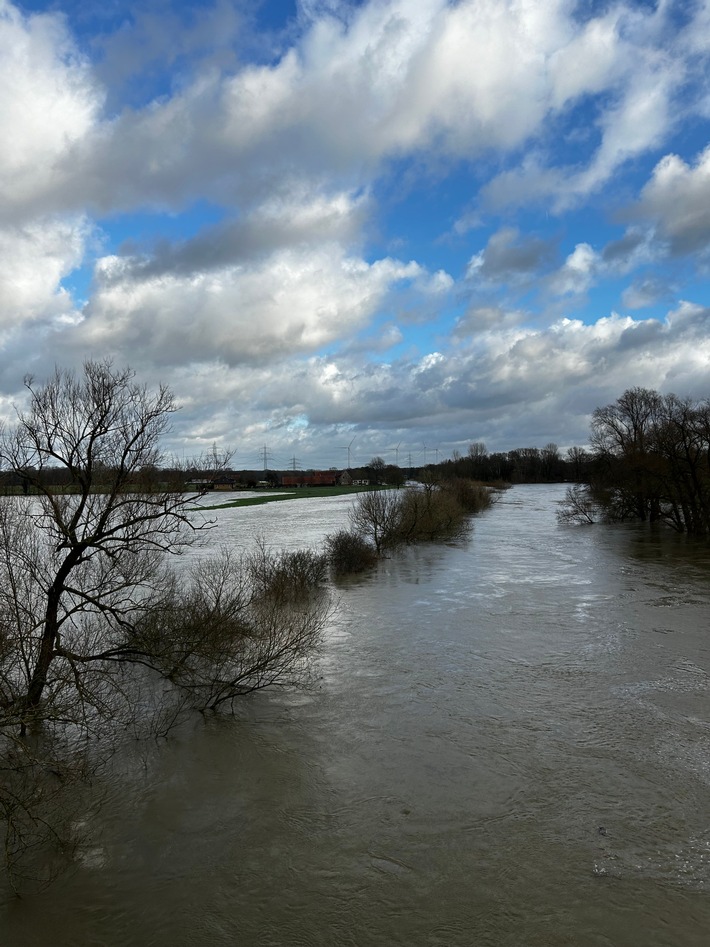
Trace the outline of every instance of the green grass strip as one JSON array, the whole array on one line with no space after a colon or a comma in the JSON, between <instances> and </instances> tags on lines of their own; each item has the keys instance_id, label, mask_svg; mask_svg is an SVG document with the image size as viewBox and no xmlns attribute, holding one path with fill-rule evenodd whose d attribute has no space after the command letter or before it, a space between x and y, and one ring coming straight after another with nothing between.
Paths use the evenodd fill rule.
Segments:
<instances>
[{"instance_id":1,"label":"green grass strip","mask_svg":"<svg viewBox=\"0 0 710 947\"><path fill-rule=\"evenodd\" d=\"M361 486L350 487L345 486L341 487L308 488L308 487L295 489L287 492L271 495L245 498L208 506L202 506L193 509L206 510L216 510L237 507L244 507L260 505L267 503L288 500L329 497L359 493L378 488Z\"/></svg>"}]
</instances>

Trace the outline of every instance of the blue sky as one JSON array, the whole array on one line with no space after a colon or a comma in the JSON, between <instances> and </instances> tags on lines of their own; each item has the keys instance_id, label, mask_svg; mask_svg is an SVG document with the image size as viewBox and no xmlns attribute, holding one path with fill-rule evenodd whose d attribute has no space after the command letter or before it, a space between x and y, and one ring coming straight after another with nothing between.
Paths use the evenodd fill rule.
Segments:
<instances>
[{"instance_id":1,"label":"blue sky","mask_svg":"<svg viewBox=\"0 0 710 947\"><path fill-rule=\"evenodd\" d=\"M710 258L710 3L548 0L397 0L185 3L56 1L0 4L0 346L0 413L10 417L24 378L105 355L133 366L141 379L170 383L181 404L167 449L191 454L215 444L234 447L236 466L257 466L266 445L275 465L340 466L348 442L356 464L400 445L400 456L422 461L424 443L442 458L481 440L492 450L586 443L590 412L636 384L700 398L710 397L710 313L706 283Z\"/></svg>"}]
</instances>

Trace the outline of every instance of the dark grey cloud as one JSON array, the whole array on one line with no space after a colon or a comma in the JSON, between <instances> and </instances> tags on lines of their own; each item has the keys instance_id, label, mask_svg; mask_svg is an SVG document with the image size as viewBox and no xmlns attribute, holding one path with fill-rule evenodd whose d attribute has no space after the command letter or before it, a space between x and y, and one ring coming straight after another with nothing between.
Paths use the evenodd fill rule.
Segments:
<instances>
[{"instance_id":1,"label":"dark grey cloud","mask_svg":"<svg viewBox=\"0 0 710 947\"><path fill-rule=\"evenodd\" d=\"M272 201L245 217L224 221L208 227L189 240L174 242L163 241L151 247L137 246L130 242L124 243L118 252L126 258L127 268L122 271L121 280L128 276L139 281L171 274L182 277L219 270L226 266L252 264L274 253L288 249L298 250L317 249L331 242L346 245L358 244L369 210L369 203L366 199L344 194L320 196L316 193L299 199L295 194L290 200Z\"/></svg>"},{"instance_id":2,"label":"dark grey cloud","mask_svg":"<svg viewBox=\"0 0 710 947\"><path fill-rule=\"evenodd\" d=\"M642 322L638 322L623 331L618 339L617 346L619 351L623 351L644 349L648 346L652 346L656 344L663 330L662 324L656 320L647 320Z\"/></svg>"},{"instance_id":3,"label":"dark grey cloud","mask_svg":"<svg viewBox=\"0 0 710 947\"><path fill-rule=\"evenodd\" d=\"M634 230L628 230L620 239L609 242L603 249L601 255L603 262L609 264L618 264L623 265L629 263L635 251L645 242L646 238L642 232Z\"/></svg>"},{"instance_id":4,"label":"dark grey cloud","mask_svg":"<svg viewBox=\"0 0 710 947\"><path fill-rule=\"evenodd\" d=\"M525 313L513 311L499 305L472 305L467 310L456 322L452 331L452 337L454 341L468 341L476 335L483 332L497 332L518 324L525 320Z\"/></svg>"},{"instance_id":5,"label":"dark grey cloud","mask_svg":"<svg viewBox=\"0 0 710 947\"><path fill-rule=\"evenodd\" d=\"M487 281L497 283L524 281L536 276L553 261L556 250L556 241L544 239L534 236L523 236L514 228L507 227L501 229L491 236L485 248L473 257L469 265L469 276L474 277L479 276Z\"/></svg>"}]
</instances>

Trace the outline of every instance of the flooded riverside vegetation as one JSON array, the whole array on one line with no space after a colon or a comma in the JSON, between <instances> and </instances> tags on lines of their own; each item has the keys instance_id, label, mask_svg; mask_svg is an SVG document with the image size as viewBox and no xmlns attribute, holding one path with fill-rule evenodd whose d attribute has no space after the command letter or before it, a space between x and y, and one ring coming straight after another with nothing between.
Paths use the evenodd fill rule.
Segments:
<instances>
[{"instance_id":1,"label":"flooded riverside vegetation","mask_svg":"<svg viewBox=\"0 0 710 947\"><path fill-rule=\"evenodd\" d=\"M127 749L112 762L112 776L95 787L102 805L88 808L78 829L75 862L50 888L0 906L0 943L5 947L171 945L421 945L701 947L710 928L710 632L710 550L706 543L639 525L573 527L558 525L555 514L565 487L515 486L475 521L470 536L447 544L419 545L380 561L373 571L337 584L338 604L309 691L267 690L239 702L235 717L200 716L162 741ZM325 535L346 526L351 497L218 510L219 543L247 550L258 536L277 548L322 548Z\"/></svg>"}]
</instances>

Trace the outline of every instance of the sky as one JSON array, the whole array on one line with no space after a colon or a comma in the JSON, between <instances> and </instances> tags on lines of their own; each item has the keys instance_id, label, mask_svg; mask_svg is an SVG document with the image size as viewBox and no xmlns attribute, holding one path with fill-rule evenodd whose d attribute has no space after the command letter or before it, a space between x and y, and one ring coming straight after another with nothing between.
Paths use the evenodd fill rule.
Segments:
<instances>
[{"instance_id":1,"label":"sky","mask_svg":"<svg viewBox=\"0 0 710 947\"><path fill-rule=\"evenodd\" d=\"M56 366L78 370L88 357L133 367L140 382L170 384L180 405L165 448L189 457L215 446L232 448L234 467L324 467L363 464L375 455L400 464L442 460L478 441L492 451L557 443L561 449L587 443L591 412L636 385L696 398L710 398L710 0L598 2L594 0L219 0L198 4L169 0L28 0L23 5L0 0L0 414L11 420L22 401L24 375L47 378Z\"/></svg>"}]
</instances>

